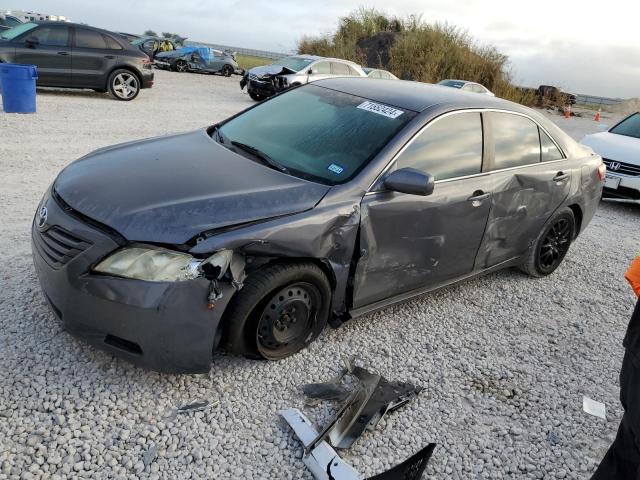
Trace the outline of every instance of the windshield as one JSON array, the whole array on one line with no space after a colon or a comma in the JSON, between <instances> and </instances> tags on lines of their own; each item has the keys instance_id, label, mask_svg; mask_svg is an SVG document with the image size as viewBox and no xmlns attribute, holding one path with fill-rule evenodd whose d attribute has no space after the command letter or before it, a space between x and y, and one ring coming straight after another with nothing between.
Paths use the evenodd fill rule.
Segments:
<instances>
[{"instance_id":1,"label":"windshield","mask_svg":"<svg viewBox=\"0 0 640 480\"><path fill-rule=\"evenodd\" d=\"M456 88L461 88L465 85L465 81L449 80L444 80L438 83L441 85Z\"/></svg>"},{"instance_id":2,"label":"windshield","mask_svg":"<svg viewBox=\"0 0 640 480\"><path fill-rule=\"evenodd\" d=\"M232 142L244 144L272 159L274 163L285 168L291 175L330 185L344 183L357 174L391 139L401 129L415 116L415 112L395 108L352 95L312 85L308 85L278 96L251 109L222 125L219 130L221 143L233 150Z\"/></svg>"},{"instance_id":3,"label":"windshield","mask_svg":"<svg viewBox=\"0 0 640 480\"><path fill-rule=\"evenodd\" d=\"M0 33L0 37L9 40L11 40L28 31L38 26L34 23L26 23L14 27Z\"/></svg>"},{"instance_id":4,"label":"windshield","mask_svg":"<svg viewBox=\"0 0 640 480\"><path fill-rule=\"evenodd\" d=\"M640 112L633 114L622 121L611 129L610 132L611 133L633 137L640 138Z\"/></svg>"},{"instance_id":5,"label":"windshield","mask_svg":"<svg viewBox=\"0 0 640 480\"><path fill-rule=\"evenodd\" d=\"M293 56L291 57L286 57L273 63L290 69L295 72L302 70L307 66L311 64L315 60L313 59Z\"/></svg>"}]
</instances>

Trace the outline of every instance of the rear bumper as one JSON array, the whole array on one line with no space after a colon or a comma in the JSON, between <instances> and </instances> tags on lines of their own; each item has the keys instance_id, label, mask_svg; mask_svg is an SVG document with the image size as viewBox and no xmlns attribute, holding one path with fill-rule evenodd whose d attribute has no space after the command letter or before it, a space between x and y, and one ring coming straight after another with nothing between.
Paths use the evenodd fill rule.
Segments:
<instances>
[{"instance_id":1,"label":"rear bumper","mask_svg":"<svg viewBox=\"0 0 640 480\"><path fill-rule=\"evenodd\" d=\"M66 214L53 199L47 197L48 221L43 228L34 223L32 229L32 249L34 263L41 287L52 309L67 331L96 347L143 367L167 373L203 373L209 371L221 316L235 290L230 284L220 284L223 295L213 310L207 310L208 280L198 279L182 282L148 282L93 274L90 267L119 245L104 233ZM63 259L64 264L55 263L48 252L44 237L54 226L82 240L87 247L79 253L72 253L72 258Z\"/></svg>"},{"instance_id":2,"label":"rear bumper","mask_svg":"<svg viewBox=\"0 0 640 480\"><path fill-rule=\"evenodd\" d=\"M141 88L143 89L150 88L153 86L154 82L154 73L153 71L149 69L149 70L146 69L142 71L142 77Z\"/></svg>"}]
</instances>

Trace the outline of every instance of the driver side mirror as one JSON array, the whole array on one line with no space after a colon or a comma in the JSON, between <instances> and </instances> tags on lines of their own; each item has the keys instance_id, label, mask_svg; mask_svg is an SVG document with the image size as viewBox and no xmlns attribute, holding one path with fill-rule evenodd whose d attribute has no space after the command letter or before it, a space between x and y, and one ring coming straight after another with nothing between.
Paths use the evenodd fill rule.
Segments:
<instances>
[{"instance_id":1,"label":"driver side mirror","mask_svg":"<svg viewBox=\"0 0 640 480\"><path fill-rule=\"evenodd\" d=\"M434 189L434 179L433 175L421 171L413 168L401 168L390 173L383 178L383 185L387 190L414 195L427 196L433 193Z\"/></svg>"},{"instance_id":2,"label":"driver side mirror","mask_svg":"<svg viewBox=\"0 0 640 480\"><path fill-rule=\"evenodd\" d=\"M25 44L29 47L33 47L38 45L39 44L39 40L37 37L33 36L30 36L25 39Z\"/></svg>"},{"instance_id":3,"label":"driver side mirror","mask_svg":"<svg viewBox=\"0 0 640 480\"><path fill-rule=\"evenodd\" d=\"M317 70L318 69L311 68L313 69L309 69L307 73L309 74L309 75L318 73Z\"/></svg>"}]
</instances>

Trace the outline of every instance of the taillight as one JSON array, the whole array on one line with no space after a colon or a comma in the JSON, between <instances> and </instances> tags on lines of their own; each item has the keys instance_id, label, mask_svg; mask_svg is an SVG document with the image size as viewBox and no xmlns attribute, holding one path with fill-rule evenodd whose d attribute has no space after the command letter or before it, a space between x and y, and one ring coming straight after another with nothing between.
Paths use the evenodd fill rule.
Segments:
<instances>
[{"instance_id":1,"label":"taillight","mask_svg":"<svg viewBox=\"0 0 640 480\"><path fill-rule=\"evenodd\" d=\"M603 163L602 163L598 166L597 170L597 174L600 181L604 181L606 177L606 165Z\"/></svg>"}]
</instances>

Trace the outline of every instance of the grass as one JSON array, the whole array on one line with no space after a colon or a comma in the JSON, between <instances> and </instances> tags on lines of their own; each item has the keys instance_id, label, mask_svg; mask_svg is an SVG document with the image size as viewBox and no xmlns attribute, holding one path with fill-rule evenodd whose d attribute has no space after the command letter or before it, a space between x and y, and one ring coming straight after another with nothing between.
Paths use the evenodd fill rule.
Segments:
<instances>
[{"instance_id":1,"label":"grass","mask_svg":"<svg viewBox=\"0 0 640 480\"><path fill-rule=\"evenodd\" d=\"M236 57L236 61L241 68L246 70L258 66L266 65L274 62L273 60L268 58L251 56L239 54Z\"/></svg>"},{"instance_id":2,"label":"grass","mask_svg":"<svg viewBox=\"0 0 640 480\"><path fill-rule=\"evenodd\" d=\"M298 43L298 52L343 58L367 66L389 70L401 79L432 83L448 78L462 79L477 82L492 90L497 96L525 104L532 104L534 95L513 85L507 56L498 51L495 47L479 44L466 32L452 25L439 23L426 23L420 16L412 15L405 18L391 17L374 9L361 8L340 19L335 33L318 37L305 37Z\"/></svg>"}]
</instances>

